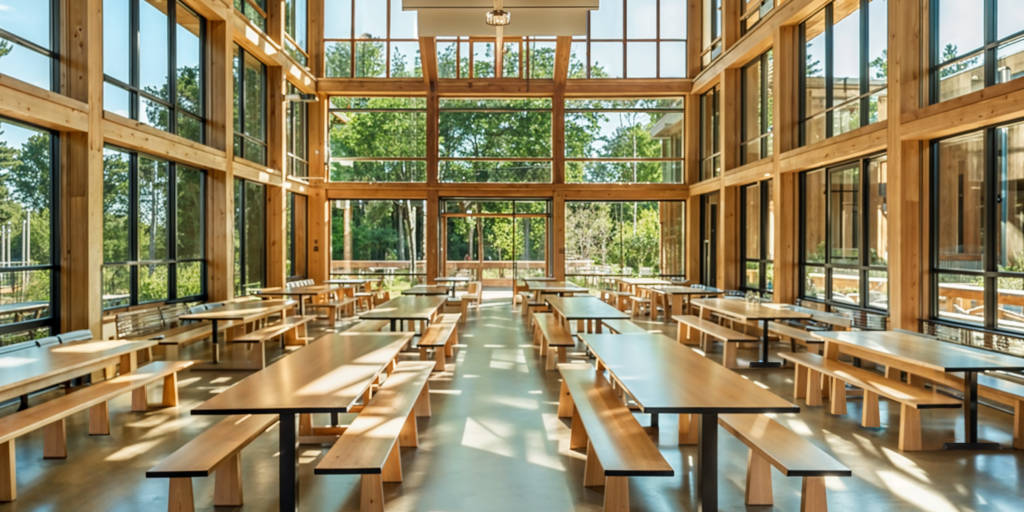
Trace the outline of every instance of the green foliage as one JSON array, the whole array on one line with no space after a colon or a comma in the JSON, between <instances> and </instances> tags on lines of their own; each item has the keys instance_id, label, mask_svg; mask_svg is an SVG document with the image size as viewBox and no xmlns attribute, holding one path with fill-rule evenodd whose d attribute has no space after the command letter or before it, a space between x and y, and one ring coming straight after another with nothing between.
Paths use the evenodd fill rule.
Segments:
<instances>
[{"instance_id":1,"label":"green foliage","mask_svg":"<svg viewBox=\"0 0 1024 512\"><path fill-rule=\"evenodd\" d=\"M940 70L940 80L957 74L965 70L976 67L981 57L977 56L946 67ZM945 62L957 58L958 54L958 49L956 45L951 43L947 43L943 50L940 58L940 62Z\"/></svg>"},{"instance_id":2,"label":"green foliage","mask_svg":"<svg viewBox=\"0 0 1024 512\"><path fill-rule=\"evenodd\" d=\"M661 233L660 213L658 203L650 202L632 203L568 203L566 213L566 261L592 261L595 266L609 266L618 273L627 269L636 274L641 267L651 267L655 273L659 272L660 262L659 250Z\"/></svg>"},{"instance_id":3,"label":"green foliage","mask_svg":"<svg viewBox=\"0 0 1024 512\"><path fill-rule=\"evenodd\" d=\"M875 79L886 79L888 75L887 66L888 62L887 49L883 49L881 55L870 62L869 67L875 70Z\"/></svg>"}]
</instances>

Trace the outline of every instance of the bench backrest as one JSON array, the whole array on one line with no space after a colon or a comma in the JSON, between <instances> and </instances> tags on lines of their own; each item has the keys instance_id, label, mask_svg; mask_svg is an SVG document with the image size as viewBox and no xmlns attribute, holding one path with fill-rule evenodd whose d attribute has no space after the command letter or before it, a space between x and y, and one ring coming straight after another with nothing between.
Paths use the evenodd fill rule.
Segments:
<instances>
[{"instance_id":1,"label":"bench backrest","mask_svg":"<svg viewBox=\"0 0 1024 512\"><path fill-rule=\"evenodd\" d=\"M36 347L44 347L53 345L57 345L61 343L60 339L55 336L51 336L47 337L41 338L35 341Z\"/></svg>"},{"instance_id":2,"label":"bench backrest","mask_svg":"<svg viewBox=\"0 0 1024 512\"><path fill-rule=\"evenodd\" d=\"M184 304L172 304L174 305L169 305L159 308L160 313L166 328L173 328L180 325L179 317L189 312L189 308Z\"/></svg>"},{"instance_id":3,"label":"bench backrest","mask_svg":"<svg viewBox=\"0 0 1024 512\"><path fill-rule=\"evenodd\" d=\"M61 342L62 343L67 343L75 341L85 341L94 339L91 330L86 329L84 330L79 330L57 335Z\"/></svg>"},{"instance_id":4,"label":"bench backrest","mask_svg":"<svg viewBox=\"0 0 1024 512\"><path fill-rule=\"evenodd\" d=\"M118 314L116 317L116 326L118 338L122 338L143 336L163 330L164 326L160 312L158 308L149 309Z\"/></svg>"},{"instance_id":5,"label":"bench backrest","mask_svg":"<svg viewBox=\"0 0 1024 512\"><path fill-rule=\"evenodd\" d=\"M483 286L482 282L468 282L468 290L466 295L468 296L480 298L482 295Z\"/></svg>"}]
</instances>

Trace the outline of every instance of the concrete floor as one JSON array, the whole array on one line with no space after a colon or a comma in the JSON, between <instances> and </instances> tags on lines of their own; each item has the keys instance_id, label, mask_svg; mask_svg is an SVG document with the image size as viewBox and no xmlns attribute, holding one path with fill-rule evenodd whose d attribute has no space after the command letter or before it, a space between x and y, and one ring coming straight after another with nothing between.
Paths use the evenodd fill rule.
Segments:
<instances>
[{"instance_id":1,"label":"concrete floor","mask_svg":"<svg viewBox=\"0 0 1024 512\"><path fill-rule=\"evenodd\" d=\"M569 423L555 416L559 385L557 372L545 372L518 312L512 312L507 297L488 294L483 307L460 329L462 347L451 372L436 375L430 380L433 417L419 419L420 448L402 450L403 484L384 484L388 512L523 511L600 511L603 490L583 488L584 454L568 450ZM180 375L181 406L176 408L132 414L128 395L111 402L112 436L88 437L86 412L68 418L68 460L43 461L41 430L17 441L18 501L0 505L0 512L49 511L164 511L167 506L167 480L145 478L145 472L218 419L191 415L187 411L248 375L242 372L191 371ZM830 511L910 511L951 512L1024 510L1024 451L899 453L896 448L900 408L882 399L882 429L861 429L859 402L851 401L847 417L830 416L825 407L805 408L801 414L781 415L776 418L852 468L854 477L827 479ZM649 432L676 473L675 477L630 479L631 505L633 511L695 511L695 447L676 446L676 417L661 417L661 430ZM722 510L799 511L800 479L773 474L775 507L745 507L743 502L747 448L722 429L720 433L720 505ZM357 511L359 506L359 476L314 476L312 469L327 448L301 447L300 508L306 511ZM258 437L243 453L245 511L277 511L277 428ZM922 412L926 447L937 448L945 439L962 436L961 416L957 412L933 410ZM983 406L980 417L981 437L1009 445L1011 415ZM741 374L792 401L792 370L741 370ZM195 478L194 482L197 510L212 510L213 478ZM208 359L210 348L199 345L187 356ZM638 322L646 327L674 333L674 325ZM740 351L740 360L756 356L751 349ZM159 397L159 386L150 387L151 401ZM640 424L649 425L649 416L637 414ZM721 360L721 346L710 357ZM14 407L6 407L0 415L13 414Z\"/></svg>"}]
</instances>

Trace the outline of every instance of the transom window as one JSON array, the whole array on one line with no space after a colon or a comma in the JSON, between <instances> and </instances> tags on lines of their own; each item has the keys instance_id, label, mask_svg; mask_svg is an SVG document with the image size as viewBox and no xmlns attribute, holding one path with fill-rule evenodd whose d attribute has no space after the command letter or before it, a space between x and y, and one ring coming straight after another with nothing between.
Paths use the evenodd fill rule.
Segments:
<instances>
[{"instance_id":1,"label":"transom window","mask_svg":"<svg viewBox=\"0 0 1024 512\"><path fill-rule=\"evenodd\" d=\"M1020 55L1024 48L1024 19L1021 15L1021 4L1013 0L931 0L932 19L935 27L933 38L930 45L930 58L932 75L930 96L932 102L942 102L995 84L1002 83L1024 76L1024 63Z\"/></svg>"},{"instance_id":2,"label":"transom window","mask_svg":"<svg viewBox=\"0 0 1024 512\"><path fill-rule=\"evenodd\" d=\"M439 119L440 157L439 182L452 182L551 183L552 140L551 135L552 99L531 99L489 100L465 99L441 99Z\"/></svg>"},{"instance_id":3,"label":"transom window","mask_svg":"<svg viewBox=\"0 0 1024 512\"><path fill-rule=\"evenodd\" d=\"M287 175L300 178L308 177L309 162L308 157L308 105L303 102L289 102L287 108L286 127ZM288 94L299 94L300 92L295 86L288 83Z\"/></svg>"},{"instance_id":4,"label":"transom window","mask_svg":"<svg viewBox=\"0 0 1024 512\"><path fill-rule=\"evenodd\" d=\"M325 24L325 72L327 77L382 78L421 77L422 73L416 11L403 11L402 0L324 0L325 18L331 22Z\"/></svg>"},{"instance_id":5,"label":"transom window","mask_svg":"<svg viewBox=\"0 0 1024 512\"><path fill-rule=\"evenodd\" d=\"M333 97L330 101L330 181L372 182L426 182L426 100L422 98L363 98Z\"/></svg>"},{"instance_id":6,"label":"transom window","mask_svg":"<svg viewBox=\"0 0 1024 512\"><path fill-rule=\"evenodd\" d=\"M234 276L236 296L250 295L253 291L266 286L266 185L246 180L236 178L234 184L235 221L234 226Z\"/></svg>"},{"instance_id":7,"label":"transom window","mask_svg":"<svg viewBox=\"0 0 1024 512\"><path fill-rule=\"evenodd\" d=\"M267 158L266 121L266 99L267 66L236 44L234 48L233 70L234 74L234 155L265 166Z\"/></svg>"},{"instance_id":8,"label":"transom window","mask_svg":"<svg viewBox=\"0 0 1024 512\"><path fill-rule=\"evenodd\" d=\"M307 0L284 0L285 18L285 36L284 45L287 52L292 58L304 66L308 66L309 57L307 43Z\"/></svg>"},{"instance_id":9,"label":"transom window","mask_svg":"<svg viewBox=\"0 0 1024 512\"><path fill-rule=\"evenodd\" d=\"M60 64L58 51L59 47L59 31L54 29L60 26L59 20L60 4L59 0L5 0L0 18L0 72L41 88L53 91L59 90Z\"/></svg>"},{"instance_id":10,"label":"transom window","mask_svg":"<svg viewBox=\"0 0 1024 512\"><path fill-rule=\"evenodd\" d=\"M719 113L720 103L720 92L719 85L715 87L701 96L700 101L700 159L700 181L720 176L721 172L721 148L720 133L721 129Z\"/></svg>"}]
</instances>

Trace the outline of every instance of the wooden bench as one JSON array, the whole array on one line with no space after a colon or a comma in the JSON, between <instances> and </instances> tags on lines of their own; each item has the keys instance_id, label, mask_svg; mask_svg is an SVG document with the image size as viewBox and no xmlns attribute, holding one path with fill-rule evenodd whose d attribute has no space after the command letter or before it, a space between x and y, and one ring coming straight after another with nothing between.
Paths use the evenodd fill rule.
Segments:
<instances>
[{"instance_id":1,"label":"wooden bench","mask_svg":"<svg viewBox=\"0 0 1024 512\"><path fill-rule=\"evenodd\" d=\"M723 365L728 368L736 368L737 343L759 342L757 337L733 330L720 325L710 320L704 319L691 315L678 315L671 318L679 323L678 342L685 344L692 344L691 330L695 330L701 333L699 345L703 351L708 352L710 348L709 338L717 339L723 342L724 346Z\"/></svg>"},{"instance_id":2,"label":"wooden bench","mask_svg":"<svg viewBox=\"0 0 1024 512\"><path fill-rule=\"evenodd\" d=\"M461 314L442 314L437 316L428 328L424 331L417 344L421 361L426 361L428 357L428 350L433 349L435 357L435 371L446 371L446 358L454 358L454 346L458 341L458 326Z\"/></svg>"},{"instance_id":3,"label":"wooden bench","mask_svg":"<svg viewBox=\"0 0 1024 512\"><path fill-rule=\"evenodd\" d=\"M471 304L479 311L482 300L482 295L483 287L482 282L470 282L468 285L468 289L467 293L460 297L461 309L461 322L465 323L468 316L468 310Z\"/></svg>"},{"instance_id":4,"label":"wooden bench","mask_svg":"<svg viewBox=\"0 0 1024 512\"><path fill-rule=\"evenodd\" d=\"M361 320L361 321L348 328L345 332L377 332L389 326L389 322L386 320Z\"/></svg>"},{"instance_id":5,"label":"wooden bench","mask_svg":"<svg viewBox=\"0 0 1024 512\"><path fill-rule=\"evenodd\" d=\"M745 501L746 505L773 505L771 466L775 467L786 477L803 477L800 510L804 512L827 511L825 476L846 477L852 476L851 470L804 438L764 415L742 414L719 415L719 424L749 448Z\"/></svg>"},{"instance_id":6,"label":"wooden bench","mask_svg":"<svg viewBox=\"0 0 1024 512\"><path fill-rule=\"evenodd\" d=\"M343 314L349 316L355 316L355 308L358 301L355 297L345 298L320 303L311 303L306 305L306 309L324 310L324 316L320 318L336 322L340 320Z\"/></svg>"},{"instance_id":7,"label":"wooden bench","mask_svg":"<svg viewBox=\"0 0 1024 512\"><path fill-rule=\"evenodd\" d=\"M194 512L192 477L207 477L216 472L213 506L243 506L241 463L241 450L278 421L278 415L263 415L240 415L230 416L198 435L146 473L146 478L169 478L168 511Z\"/></svg>"},{"instance_id":8,"label":"wooden bench","mask_svg":"<svg viewBox=\"0 0 1024 512\"><path fill-rule=\"evenodd\" d=\"M602 324L610 329L615 334L648 334L647 330L628 320L603 320Z\"/></svg>"},{"instance_id":9,"label":"wooden bench","mask_svg":"<svg viewBox=\"0 0 1024 512\"><path fill-rule=\"evenodd\" d=\"M899 451L914 451L922 449L921 440L920 410L935 408L960 408L962 404L960 400L891 379L873 372L810 353L779 353L780 358L795 364L794 387L794 399L805 398L808 406L819 406L824 392L831 398L831 414L847 415L846 398L846 382L864 389L862 412L862 427L880 427L878 397L881 396L901 404ZM832 379L826 392L822 384L829 384L828 379Z\"/></svg>"},{"instance_id":10,"label":"wooden bench","mask_svg":"<svg viewBox=\"0 0 1024 512\"><path fill-rule=\"evenodd\" d=\"M796 344L804 345L809 351L812 347L820 356L823 352L824 343L821 339L814 337L807 328L814 328L843 331L850 330L853 324L851 319L839 315L801 306L785 305L785 309L810 314L811 318L805 321L779 322L769 322L769 332L784 340L789 340L792 351L796 351Z\"/></svg>"},{"instance_id":11,"label":"wooden bench","mask_svg":"<svg viewBox=\"0 0 1024 512\"><path fill-rule=\"evenodd\" d=\"M147 385L161 379L164 385L162 403L165 408L178 406L177 373L193 365L193 361L160 361L108 380L82 388L76 392L56 398L0 419L0 468L8 470L0 470L0 502L7 502L16 500L15 455L15 440L19 437L42 428L44 437L44 459L67 459L66 418L83 410L89 410L88 435L110 435L109 400L130 392L132 396L131 411L144 412L148 410Z\"/></svg>"},{"instance_id":12,"label":"wooden bench","mask_svg":"<svg viewBox=\"0 0 1024 512\"><path fill-rule=\"evenodd\" d=\"M361 512L384 512L383 482L402 482L400 447L418 447L418 434L416 417L430 416L428 380L434 365L428 362L401 362L395 369L316 467L314 473L320 475L361 475L360 508Z\"/></svg>"},{"instance_id":13,"label":"wooden bench","mask_svg":"<svg viewBox=\"0 0 1024 512\"><path fill-rule=\"evenodd\" d=\"M562 325L558 321L553 313L537 313L533 315L534 326L533 337L534 345L540 345L540 357L547 357L546 370L555 370L555 360L557 354L558 363L567 363L567 348L576 346L574 336ZM556 355L551 355L554 350Z\"/></svg>"},{"instance_id":14,"label":"wooden bench","mask_svg":"<svg viewBox=\"0 0 1024 512\"><path fill-rule=\"evenodd\" d=\"M610 384L588 364L563 364L558 366L562 381L558 410L559 416L571 410L571 422L570 449L586 448L587 452L584 479L584 487L604 486L604 512L625 512L629 510L628 477L674 476L673 470Z\"/></svg>"},{"instance_id":15,"label":"wooden bench","mask_svg":"<svg viewBox=\"0 0 1024 512\"><path fill-rule=\"evenodd\" d=\"M630 296L628 298L631 304L630 310L631 312L631 316L635 317L639 315L651 314L651 300L652 299L638 296Z\"/></svg>"},{"instance_id":16,"label":"wooden bench","mask_svg":"<svg viewBox=\"0 0 1024 512\"><path fill-rule=\"evenodd\" d=\"M297 347L305 346L309 341L307 334L307 324L316 317L310 316L288 316L274 323L237 337L229 342L233 344L247 344L252 345L250 349L249 360L253 367L260 369L267 367L263 343L281 336L282 347L292 346Z\"/></svg>"}]
</instances>

